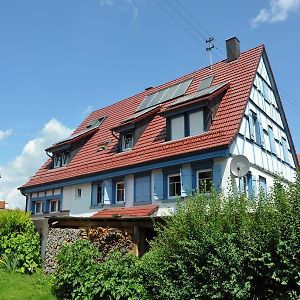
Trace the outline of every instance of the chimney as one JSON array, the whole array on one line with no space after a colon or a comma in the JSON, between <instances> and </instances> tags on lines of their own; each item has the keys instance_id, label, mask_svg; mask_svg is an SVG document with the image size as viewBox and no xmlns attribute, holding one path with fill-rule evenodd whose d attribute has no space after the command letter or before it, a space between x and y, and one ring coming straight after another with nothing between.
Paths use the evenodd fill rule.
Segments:
<instances>
[{"instance_id":1,"label":"chimney","mask_svg":"<svg viewBox=\"0 0 300 300\"><path fill-rule=\"evenodd\" d=\"M232 38L226 40L227 59L227 62L230 62L235 60L239 58L240 54L240 42L236 37L232 37Z\"/></svg>"}]
</instances>

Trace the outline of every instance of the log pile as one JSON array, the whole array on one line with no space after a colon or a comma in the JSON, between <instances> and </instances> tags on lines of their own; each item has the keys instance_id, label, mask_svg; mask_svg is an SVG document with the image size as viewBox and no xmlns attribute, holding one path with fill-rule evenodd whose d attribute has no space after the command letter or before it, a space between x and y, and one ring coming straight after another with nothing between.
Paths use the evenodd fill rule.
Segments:
<instances>
[{"instance_id":1,"label":"log pile","mask_svg":"<svg viewBox=\"0 0 300 300\"><path fill-rule=\"evenodd\" d=\"M90 240L99 250L103 258L108 254L113 251L118 250L124 253L132 251L133 247L133 240L131 236L127 231L123 232L119 229L106 227L96 227L98 228L86 229L81 229L81 235L83 239Z\"/></svg>"}]
</instances>

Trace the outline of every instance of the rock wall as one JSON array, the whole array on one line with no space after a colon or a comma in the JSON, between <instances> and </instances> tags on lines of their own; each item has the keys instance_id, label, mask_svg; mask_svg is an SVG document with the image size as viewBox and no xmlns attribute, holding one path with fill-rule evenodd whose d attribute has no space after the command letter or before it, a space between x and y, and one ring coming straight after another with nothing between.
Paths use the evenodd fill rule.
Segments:
<instances>
[{"instance_id":1,"label":"rock wall","mask_svg":"<svg viewBox=\"0 0 300 300\"><path fill-rule=\"evenodd\" d=\"M44 269L46 273L52 273L55 271L57 263L56 256L59 252L62 245L66 243L72 243L81 238L81 233L80 229L58 228L51 228L49 231L47 241L45 253L44 265Z\"/></svg>"}]
</instances>

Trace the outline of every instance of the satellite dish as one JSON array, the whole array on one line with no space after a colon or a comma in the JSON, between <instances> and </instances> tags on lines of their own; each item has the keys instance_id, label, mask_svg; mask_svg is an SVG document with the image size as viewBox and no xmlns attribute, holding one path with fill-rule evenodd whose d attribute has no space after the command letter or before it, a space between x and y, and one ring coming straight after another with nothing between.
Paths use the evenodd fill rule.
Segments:
<instances>
[{"instance_id":1,"label":"satellite dish","mask_svg":"<svg viewBox=\"0 0 300 300\"><path fill-rule=\"evenodd\" d=\"M250 164L248 158L242 155L238 155L234 157L233 158L230 164L230 168L231 172L234 176L239 178L245 176L248 172L250 168Z\"/></svg>"}]
</instances>

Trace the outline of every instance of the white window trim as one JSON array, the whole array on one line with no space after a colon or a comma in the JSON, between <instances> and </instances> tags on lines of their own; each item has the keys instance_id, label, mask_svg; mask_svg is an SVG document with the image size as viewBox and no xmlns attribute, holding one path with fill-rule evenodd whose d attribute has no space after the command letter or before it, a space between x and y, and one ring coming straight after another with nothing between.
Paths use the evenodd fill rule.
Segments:
<instances>
[{"instance_id":1,"label":"white window trim","mask_svg":"<svg viewBox=\"0 0 300 300\"><path fill-rule=\"evenodd\" d=\"M199 191L199 174L202 173L207 172L211 172L212 174L212 170L211 168L209 169L205 169L197 170L196 175L197 176L196 179L196 186L198 193ZM211 179L213 180L213 173ZM206 194L210 193L208 192L204 193Z\"/></svg>"},{"instance_id":2,"label":"white window trim","mask_svg":"<svg viewBox=\"0 0 300 300\"><path fill-rule=\"evenodd\" d=\"M35 214L43 214L44 206L43 202L44 203L43 201L36 201L35 204ZM37 206L36 208L37 203L40 203L41 205L41 212L37 212L36 210Z\"/></svg>"},{"instance_id":3,"label":"white window trim","mask_svg":"<svg viewBox=\"0 0 300 300\"><path fill-rule=\"evenodd\" d=\"M180 178L180 186L182 183L181 177L180 173L177 173L173 174L169 174L167 178L168 178L167 185L168 199L177 199L177 198L182 196L180 195L174 196L170 196L170 179L169 181L170 177L172 177L179 176Z\"/></svg>"},{"instance_id":4,"label":"white window trim","mask_svg":"<svg viewBox=\"0 0 300 300\"><path fill-rule=\"evenodd\" d=\"M125 203L125 181L119 181L115 183L115 197L116 201L114 202L119 203ZM123 184L124 186L124 200L118 201L118 196L117 198L118 194L118 187L117 189L118 184Z\"/></svg>"},{"instance_id":5,"label":"white window trim","mask_svg":"<svg viewBox=\"0 0 300 300\"><path fill-rule=\"evenodd\" d=\"M49 207L49 213L55 213L59 212L58 207L58 202L61 200L56 199L54 200L50 200ZM56 210L55 211L51 211L51 204L52 202L56 202L55 208Z\"/></svg>"}]
</instances>

